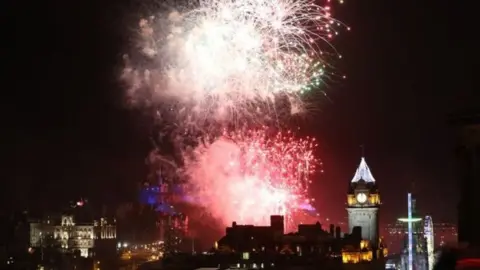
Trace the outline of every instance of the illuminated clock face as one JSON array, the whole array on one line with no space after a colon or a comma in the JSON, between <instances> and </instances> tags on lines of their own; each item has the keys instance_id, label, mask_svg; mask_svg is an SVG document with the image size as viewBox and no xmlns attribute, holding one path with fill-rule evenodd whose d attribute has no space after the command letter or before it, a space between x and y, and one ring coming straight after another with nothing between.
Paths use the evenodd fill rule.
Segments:
<instances>
[{"instance_id":1,"label":"illuminated clock face","mask_svg":"<svg viewBox=\"0 0 480 270\"><path fill-rule=\"evenodd\" d=\"M365 203L367 199L367 197L365 193L358 193L356 197L357 201L360 203Z\"/></svg>"}]
</instances>

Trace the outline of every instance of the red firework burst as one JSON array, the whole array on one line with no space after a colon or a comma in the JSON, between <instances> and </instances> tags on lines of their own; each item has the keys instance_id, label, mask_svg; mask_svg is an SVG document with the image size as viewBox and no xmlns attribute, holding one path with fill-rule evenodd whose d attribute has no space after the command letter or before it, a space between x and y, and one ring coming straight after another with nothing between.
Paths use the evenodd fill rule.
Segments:
<instances>
[{"instance_id":1,"label":"red firework burst","mask_svg":"<svg viewBox=\"0 0 480 270\"><path fill-rule=\"evenodd\" d=\"M186 170L190 180L190 194L197 204L201 205L215 217L219 219L226 225L234 221L245 224L262 225L268 225L270 215L278 214L286 216L287 228L297 223L293 218L294 213L309 204L308 189L311 182L310 176L315 172L318 162L314 155L314 149L317 145L315 139L308 137L301 139L296 138L291 131L275 133L271 137L266 128L262 129L232 132L226 132L212 143L203 144L195 149L192 156L186 157Z\"/></svg>"}]
</instances>

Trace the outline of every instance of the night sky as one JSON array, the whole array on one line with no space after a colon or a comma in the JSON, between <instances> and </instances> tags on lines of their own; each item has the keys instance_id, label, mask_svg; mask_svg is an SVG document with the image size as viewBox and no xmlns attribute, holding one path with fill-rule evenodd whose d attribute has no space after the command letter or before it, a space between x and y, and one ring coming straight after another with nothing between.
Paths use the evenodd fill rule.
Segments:
<instances>
[{"instance_id":1,"label":"night sky","mask_svg":"<svg viewBox=\"0 0 480 270\"><path fill-rule=\"evenodd\" d=\"M347 188L361 157L360 145L364 144L367 161L380 187L383 197L382 222L388 222L406 213L406 190L415 181L420 212L432 214L434 219L455 221L457 193L454 166L454 136L447 122L449 113L479 105L478 82L474 81L473 64L478 43L472 34L475 28L473 7L463 6L456 1L422 1L348 0L338 11L339 19L352 27L352 31L344 33L333 43L344 57L335 67L348 75L347 80L338 82L327 89L330 101L323 101L313 115L302 123L305 131L317 137L321 143L320 156L324 163L325 174L315 182L311 192L317 199L321 215L339 220L346 216L344 205ZM148 136L151 125L149 112L125 107L122 84L117 79L122 66L121 57L131 43L131 32L135 25L132 5L121 1L54 1L29 3L18 1L7 8L2 8L2 18L6 18L2 56L6 69L2 94L2 153L7 161L2 172L2 210L27 207L44 208L81 196L100 202L114 205L119 202L133 200L137 183L146 177L145 156L151 147Z\"/></svg>"}]
</instances>

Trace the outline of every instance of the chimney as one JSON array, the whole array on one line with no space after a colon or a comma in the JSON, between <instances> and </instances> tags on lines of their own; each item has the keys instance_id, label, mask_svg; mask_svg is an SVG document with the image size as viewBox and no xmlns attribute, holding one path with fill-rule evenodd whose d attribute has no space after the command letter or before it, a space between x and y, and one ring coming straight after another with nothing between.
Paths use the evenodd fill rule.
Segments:
<instances>
[{"instance_id":1,"label":"chimney","mask_svg":"<svg viewBox=\"0 0 480 270\"><path fill-rule=\"evenodd\" d=\"M272 215L270 218L270 224L271 228L275 231L275 234L279 235L283 235L284 233L284 216L278 215Z\"/></svg>"},{"instance_id":2,"label":"chimney","mask_svg":"<svg viewBox=\"0 0 480 270\"><path fill-rule=\"evenodd\" d=\"M341 229L338 225L335 229L335 237L336 239L340 239L341 237Z\"/></svg>"}]
</instances>

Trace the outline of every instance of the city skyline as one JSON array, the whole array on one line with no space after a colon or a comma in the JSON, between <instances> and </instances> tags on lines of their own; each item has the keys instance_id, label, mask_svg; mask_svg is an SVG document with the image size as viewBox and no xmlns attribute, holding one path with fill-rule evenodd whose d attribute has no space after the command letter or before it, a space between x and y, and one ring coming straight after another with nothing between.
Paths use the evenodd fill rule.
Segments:
<instances>
[{"instance_id":1,"label":"city skyline","mask_svg":"<svg viewBox=\"0 0 480 270\"><path fill-rule=\"evenodd\" d=\"M475 197L480 187L480 86L475 71L479 47L474 3L448 0L361 1L331 0L105 0L101 1L74 1L6 2L1 11L6 21L2 116L2 182L0 186L0 265L13 269L154 269L215 267L221 269L344 269L349 268L429 270L449 265L478 267L480 240L480 201Z\"/></svg>"},{"instance_id":2,"label":"city skyline","mask_svg":"<svg viewBox=\"0 0 480 270\"><path fill-rule=\"evenodd\" d=\"M337 67L349 77L327 90L329 98L321 102L315 115L298 122L302 133L310 134L318 138L325 173L314 181L311 189L321 215L336 220L344 219L344 196L361 154L360 145L366 145L365 153L383 195L385 212L380 224L393 220L402 213L403 204L399 203L413 180L418 185L419 209L433 216L435 220L455 220L458 195L451 192L456 189L453 159L454 138L448 126L448 114L468 106L475 100L473 79L466 64L462 66L462 57L450 56L443 60L443 51L452 44L451 36L469 37L454 26L448 26L446 2L424 3L411 8L415 3L404 2L398 4L375 1L370 5L349 1L339 10L341 20L352 26L352 31L339 38L335 45L344 57ZM78 11L93 12L116 4L105 2L103 6L87 7L53 15L47 10L50 5L40 6L41 10L46 9L46 19L36 26L13 19L12 24L24 29L39 27L45 28L45 39L31 49L25 49L20 45L13 48L8 60L12 60L12 77L18 90L9 92L5 139L11 143L5 153L9 158L9 169L5 172L9 184L5 185L4 209L11 205L8 200L15 200L17 207L52 205L81 195L110 204L133 200L137 194L131 193L139 180L147 176L144 159L151 147L149 138L152 124L147 112L126 109L122 103L123 91L114 75L120 64L119 56L128 36L109 24L90 32L81 31L85 25L102 25L103 17L87 16ZM61 22L69 26L67 30L57 27L47 27ZM442 35L439 25L447 29L447 35ZM423 13L433 9L433 14L428 16ZM453 71L445 66L458 66Z\"/></svg>"}]
</instances>

